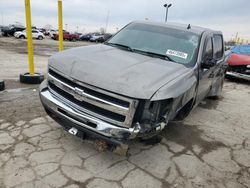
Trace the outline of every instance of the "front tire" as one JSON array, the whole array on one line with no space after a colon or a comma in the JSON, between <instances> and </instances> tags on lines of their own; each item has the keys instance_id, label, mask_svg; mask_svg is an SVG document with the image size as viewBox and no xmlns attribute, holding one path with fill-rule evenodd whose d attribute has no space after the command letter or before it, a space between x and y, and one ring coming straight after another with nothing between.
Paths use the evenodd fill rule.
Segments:
<instances>
[{"instance_id":1,"label":"front tire","mask_svg":"<svg viewBox=\"0 0 250 188\"><path fill-rule=\"evenodd\" d=\"M38 40L43 40L43 37L42 36L38 36Z\"/></svg>"},{"instance_id":2,"label":"front tire","mask_svg":"<svg viewBox=\"0 0 250 188\"><path fill-rule=\"evenodd\" d=\"M22 35L18 37L21 39L25 39L25 37L26 36Z\"/></svg>"}]
</instances>

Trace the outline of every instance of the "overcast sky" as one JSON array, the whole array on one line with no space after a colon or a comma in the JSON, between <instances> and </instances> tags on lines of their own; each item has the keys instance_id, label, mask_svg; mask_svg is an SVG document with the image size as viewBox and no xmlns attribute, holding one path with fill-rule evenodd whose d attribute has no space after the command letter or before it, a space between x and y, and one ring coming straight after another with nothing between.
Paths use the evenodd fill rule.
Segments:
<instances>
[{"instance_id":1,"label":"overcast sky","mask_svg":"<svg viewBox=\"0 0 250 188\"><path fill-rule=\"evenodd\" d=\"M101 26L105 28L108 12L110 12L108 27L108 32L114 32L117 28L121 28L128 23L134 20L143 20L147 18L152 21L164 22L165 16L165 10L163 6L165 2L174 4L169 10L168 18L170 22L177 22L202 26L223 31L224 35L227 40L235 37L237 31L239 33L239 37L250 40L250 0L238 0L236 1L230 0L156 0L63 0L63 14L64 30L67 23L67 29L71 31L76 31L78 25L78 31L82 32L97 31ZM31 0L32 20L32 24L38 27L42 27L47 24L51 25L55 28L57 28L57 0ZM0 23L5 25L16 22L20 22L25 24L25 15L24 0L0 0Z\"/></svg>"}]
</instances>

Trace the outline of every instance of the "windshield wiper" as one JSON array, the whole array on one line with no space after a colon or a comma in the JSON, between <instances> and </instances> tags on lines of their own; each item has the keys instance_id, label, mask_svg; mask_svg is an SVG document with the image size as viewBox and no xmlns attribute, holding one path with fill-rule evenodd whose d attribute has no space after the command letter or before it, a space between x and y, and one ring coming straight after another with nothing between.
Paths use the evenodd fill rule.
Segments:
<instances>
[{"instance_id":1,"label":"windshield wiper","mask_svg":"<svg viewBox=\"0 0 250 188\"><path fill-rule=\"evenodd\" d=\"M173 62L177 62L175 61L170 57L166 55L156 53L152 52L146 51L141 50L133 49L134 52L138 52L146 54L152 56L156 56L162 58L160 59L165 59L166 61L166 59Z\"/></svg>"},{"instance_id":2,"label":"windshield wiper","mask_svg":"<svg viewBox=\"0 0 250 188\"><path fill-rule=\"evenodd\" d=\"M139 49L134 49L129 46L117 43L109 43L107 42L104 44L114 46L121 47L129 51L134 52L142 53L147 55L152 56L160 57L161 59L168 60L173 62L177 62L173 60L173 59L166 55L156 53L148 51L138 50Z\"/></svg>"},{"instance_id":3,"label":"windshield wiper","mask_svg":"<svg viewBox=\"0 0 250 188\"><path fill-rule=\"evenodd\" d=\"M117 43L108 43L108 42L104 44L108 45L115 46L124 48L125 49L132 52L134 51L132 48L126 45L121 44Z\"/></svg>"}]
</instances>

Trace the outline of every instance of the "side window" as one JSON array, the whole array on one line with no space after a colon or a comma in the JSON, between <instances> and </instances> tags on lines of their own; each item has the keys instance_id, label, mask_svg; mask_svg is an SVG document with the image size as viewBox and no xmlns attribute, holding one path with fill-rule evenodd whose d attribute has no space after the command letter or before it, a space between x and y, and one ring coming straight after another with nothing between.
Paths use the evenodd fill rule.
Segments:
<instances>
[{"instance_id":1,"label":"side window","mask_svg":"<svg viewBox=\"0 0 250 188\"><path fill-rule=\"evenodd\" d=\"M204 56L204 60L209 60L213 59L213 50L212 39L213 38L209 37L205 45L206 45L205 47L204 54L203 58Z\"/></svg>"},{"instance_id":2,"label":"side window","mask_svg":"<svg viewBox=\"0 0 250 188\"><path fill-rule=\"evenodd\" d=\"M215 59L219 59L222 58L224 50L223 47L223 40L221 35L215 35L213 36L214 50L214 55Z\"/></svg>"},{"instance_id":3,"label":"side window","mask_svg":"<svg viewBox=\"0 0 250 188\"><path fill-rule=\"evenodd\" d=\"M32 29L32 33L39 33L37 31L33 30Z\"/></svg>"}]
</instances>

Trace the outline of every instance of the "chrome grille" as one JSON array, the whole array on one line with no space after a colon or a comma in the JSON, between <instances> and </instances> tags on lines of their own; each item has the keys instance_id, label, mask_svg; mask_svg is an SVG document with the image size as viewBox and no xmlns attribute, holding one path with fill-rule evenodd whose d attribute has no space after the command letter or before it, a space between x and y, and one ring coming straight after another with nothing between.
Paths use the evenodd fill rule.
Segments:
<instances>
[{"instance_id":1,"label":"chrome grille","mask_svg":"<svg viewBox=\"0 0 250 188\"><path fill-rule=\"evenodd\" d=\"M50 68L48 75L48 83L50 91L55 95L62 98L62 100L69 104L73 106L77 109L98 118L116 125L129 128L132 124L133 118L138 102L137 100L129 98L112 93L103 90L89 85L78 82L69 77L63 76Z\"/></svg>"}]
</instances>

